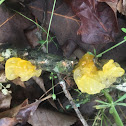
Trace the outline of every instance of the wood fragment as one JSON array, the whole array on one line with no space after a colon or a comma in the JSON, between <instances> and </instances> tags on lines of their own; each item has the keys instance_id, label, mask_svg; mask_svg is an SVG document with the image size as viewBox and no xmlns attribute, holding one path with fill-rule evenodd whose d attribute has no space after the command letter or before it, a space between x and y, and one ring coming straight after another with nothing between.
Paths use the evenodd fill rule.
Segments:
<instances>
[{"instance_id":1,"label":"wood fragment","mask_svg":"<svg viewBox=\"0 0 126 126\"><path fill-rule=\"evenodd\" d=\"M65 75L71 74L72 71L74 66L77 62L73 60L66 59L62 57L57 56L52 54L43 53L42 51L37 48L33 49L29 48L25 49L19 49L11 47L9 48L6 46L2 46L4 47L0 47L1 48L0 52L0 56L5 58L5 61L10 58L13 57L19 57L21 58L29 61L39 69L41 69L45 71L48 71L56 73L67 74ZM10 52L9 53L9 54L6 53ZM5 63L4 61L3 63Z\"/></svg>"},{"instance_id":2,"label":"wood fragment","mask_svg":"<svg viewBox=\"0 0 126 126\"><path fill-rule=\"evenodd\" d=\"M58 75L59 80L62 80L59 82L63 90L65 95L68 99L70 103L74 109L77 115L81 122L82 122L83 126L88 126L87 122L86 121L80 112L78 108L74 102L72 97L68 90L67 90L65 81L63 80L59 74Z\"/></svg>"}]
</instances>

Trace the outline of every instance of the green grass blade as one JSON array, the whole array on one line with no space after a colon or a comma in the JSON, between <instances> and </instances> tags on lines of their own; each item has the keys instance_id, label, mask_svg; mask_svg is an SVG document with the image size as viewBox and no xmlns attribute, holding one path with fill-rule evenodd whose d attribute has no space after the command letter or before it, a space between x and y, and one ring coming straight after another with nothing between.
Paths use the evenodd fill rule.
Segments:
<instances>
[{"instance_id":1,"label":"green grass blade","mask_svg":"<svg viewBox=\"0 0 126 126\"><path fill-rule=\"evenodd\" d=\"M107 105L109 104L111 104L100 100L95 100L96 102Z\"/></svg>"},{"instance_id":2,"label":"green grass blade","mask_svg":"<svg viewBox=\"0 0 126 126\"><path fill-rule=\"evenodd\" d=\"M113 103L116 103L124 100L125 98L126 100L126 94L123 95L123 96Z\"/></svg>"},{"instance_id":3,"label":"green grass blade","mask_svg":"<svg viewBox=\"0 0 126 126\"><path fill-rule=\"evenodd\" d=\"M117 103L114 105L125 106L126 108L126 103Z\"/></svg>"},{"instance_id":4,"label":"green grass blade","mask_svg":"<svg viewBox=\"0 0 126 126\"><path fill-rule=\"evenodd\" d=\"M0 6L4 1L6 0L0 0Z\"/></svg>"},{"instance_id":5,"label":"green grass blade","mask_svg":"<svg viewBox=\"0 0 126 126\"><path fill-rule=\"evenodd\" d=\"M48 28L47 37L46 36L47 44L47 54L48 52L48 42L50 29L52 21L54 11L56 3L56 0L54 0L53 7L50 20Z\"/></svg>"},{"instance_id":6,"label":"green grass blade","mask_svg":"<svg viewBox=\"0 0 126 126\"><path fill-rule=\"evenodd\" d=\"M121 29L125 34L126 32L126 28L121 28Z\"/></svg>"},{"instance_id":7,"label":"green grass blade","mask_svg":"<svg viewBox=\"0 0 126 126\"><path fill-rule=\"evenodd\" d=\"M47 34L47 38L44 42L44 40L39 41L39 42L41 45L40 49L42 46L43 45L46 43L48 44L49 40L49 38L51 42L52 40L53 42L57 48L58 48L55 42L53 40L54 37L51 37L49 34L51 23L50 24L48 29L48 33L43 27L40 26L42 25L40 25L33 20L29 18L21 13L15 10L11 9L12 10L22 16L28 20L32 22L44 32ZM47 53L48 51L48 45L47 46Z\"/></svg>"},{"instance_id":8,"label":"green grass blade","mask_svg":"<svg viewBox=\"0 0 126 126\"><path fill-rule=\"evenodd\" d=\"M21 13L17 11L12 9L12 10L25 18L30 21L34 23L34 25L35 23L37 27L38 27L47 34L47 31L37 23L31 19Z\"/></svg>"},{"instance_id":9,"label":"green grass blade","mask_svg":"<svg viewBox=\"0 0 126 126\"><path fill-rule=\"evenodd\" d=\"M98 118L99 117L102 110L99 110L97 115L96 116L92 125L93 126L95 126L96 122L97 122Z\"/></svg>"},{"instance_id":10,"label":"green grass blade","mask_svg":"<svg viewBox=\"0 0 126 126\"><path fill-rule=\"evenodd\" d=\"M91 52L86 52L89 54L94 56L95 55Z\"/></svg>"},{"instance_id":11,"label":"green grass blade","mask_svg":"<svg viewBox=\"0 0 126 126\"><path fill-rule=\"evenodd\" d=\"M100 57L107 52L111 50L124 43L125 41L126 43L126 39L124 39L124 40L119 43L118 43L110 48L97 55L96 56L96 57Z\"/></svg>"},{"instance_id":12,"label":"green grass blade","mask_svg":"<svg viewBox=\"0 0 126 126\"><path fill-rule=\"evenodd\" d=\"M113 125L109 118L103 113L103 114L106 119L110 124L112 126ZM109 124L105 125L108 126L108 125ZM107 123L107 122L106 121L106 123Z\"/></svg>"},{"instance_id":13,"label":"green grass blade","mask_svg":"<svg viewBox=\"0 0 126 126\"><path fill-rule=\"evenodd\" d=\"M99 105L93 106L97 109L103 109L108 108L112 105L110 104L108 105Z\"/></svg>"}]
</instances>

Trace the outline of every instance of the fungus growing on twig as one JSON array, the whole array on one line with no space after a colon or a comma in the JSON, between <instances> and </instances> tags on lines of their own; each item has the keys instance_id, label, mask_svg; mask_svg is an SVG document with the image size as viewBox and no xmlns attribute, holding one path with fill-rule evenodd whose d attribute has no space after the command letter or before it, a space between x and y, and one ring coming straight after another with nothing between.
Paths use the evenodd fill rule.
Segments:
<instances>
[{"instance_id":1,"label":"fungus growing on twig","mask_svg":"<svg viewBox=\"0 0 126 126\"><path fill-rule=\"evenodd\" d=\"M86 53L79 61L79 62L75 67L74 71L73 72L74 79L78 87L81 91L82 92L90 94L93 94L100 93L101 90L105 88L107 88L116 81L117 78L122 76L125 72L124 69L122 69L118 63L114 62L114 60L110 59L102 68L102 70L98 70L93 61L94 56L88 53Z\"/></svg>"}]
</instances>

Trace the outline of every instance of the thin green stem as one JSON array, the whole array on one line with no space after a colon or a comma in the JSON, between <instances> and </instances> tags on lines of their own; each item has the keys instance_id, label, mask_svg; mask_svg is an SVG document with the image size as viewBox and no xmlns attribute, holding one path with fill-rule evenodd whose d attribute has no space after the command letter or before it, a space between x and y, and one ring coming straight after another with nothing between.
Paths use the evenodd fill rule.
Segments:
<instances>
[{"instance_id":1,"label":"thin green stem","mask_svg":"<svg viewBox=\"0 0 126 126\"><path fill-rule=\"evenodd\" d=\"M25 18L30 21L34 23L35 25L36 23L36 26L40 28L41 30L42 28L42 32L43 31L47 34L48 34L46 30L37 23L31 19L19 12L15 10L11 9L12 10Z\"/></svg>"},{"instance_id":2,"label":"thin green stem","mask_svg":"<svg viewBox=\"0 0 126 126\"><path fill-rule=\"evenodd\" d=\"M99 117L102 110L99 110L99 111L96 117L95 118L92 126L96 126L95 125Z\"/></svg>"},{"instance_id":3,"label":"thin green stem","mask_svg":"<svg viewBox=\"0 0 126 126\"><path fill-rule=\"evenodd\" d=\"M52 79L52 85L53 95L54 93L54 87L53 80L53 76Z\"/></svg>"},{"instance_id":4,"label":"thin green stem","mask_svg":"<svg viewBox=\"0 0 126 126\"><path fill-rule=\"evenodd\" d=\"M54 11L56 3L56 0L54 0L53 7L50 20L48 28L47 37L46 36L47 46L47 54L48 52L48 42L50 29L52 21Z\"/></svg>"},{"instance_id":5,"label":"thin green stem","mask_svg":"<svg viewBox=\"0 0 126 126\"><path fill-rule=\"evenodd\" d=\"M106 119L110 124L112 126L112 123L108 117L103 113L104 117L105 119L106 117ZM105 120L104 119L104 121L105 121Z\"/></svg>"},{"instance_id":6,"label":"thin green stem","mask_svg":"<svg viewBox=\"0 0 126 126\"><path fill-rule=\"evenodd\" d=\"M114 105L112 107L113 111L112 109L113 113L112 114L114 118L117 125L118 126L124 126L122 120L120 118L120 116L119 116L117 111Z\"/></svg>"},{"instance_id":7,"label":"thin green stem","mask_svg":"<svg viewBox=\"0 0 126 126\"><path fill-rule=\"evenodd\" d=\"M33 20L27 17L21 13L15 10L11 9L12 10L25 18L30 21L34 23L35 24L37 24L35 25L41 29L41 30L47 34L47 38L46 39L43 43L43 45L42 43L39 49L46 43L47 45L47 51L48 53L48 49L49 37L51 42L52 41L53 41L57 48L57 45L56 44L53 40L54 37L51 37L49 34L51 24L54 10L52 12L50 21L48 29L48 32L40 25ZM54 5L53 7L55 7Z\"/></svg>"},{"instance_id":8,"label":"thin green stem","mask_svg":"<svg viewBox=\"0 0 126 126\"><path fill-rule=\"evenodd\" d=\"M109 93L107 91L103 90L103 92L106 98L111 105L111 109L110 107L111 111L110 115L111 114L112 114L114 118L115 122L117 125L118 126L124 126L122 121L119 116L114 104L113 100Z\"/></svg>"},{"instance_id":9,"label":"thin green stem","mask_svg":"<svg viewBox=\"0 0 126 126\"><path fill-rule=\"evenodd\" d=\"M126 39L124 39L124 40L117 44L108 49L97 55L96 56L96 57L100 57L107 52L113 49L114 48L115 48L120 45L124 43L125 41L126 43Z\"/></svg>"},{"instance_id":10,"label":"thin green stem","mask_svg":"<svg viewBox=\"0 0 126 126\"><path fill-rule=\"evenodd\" d=\"M101 115L102 113L101 118L101 126L103 126L103 121L104 117L103 113L104 113L102 110Z\"/></svg>"}]
</instances>

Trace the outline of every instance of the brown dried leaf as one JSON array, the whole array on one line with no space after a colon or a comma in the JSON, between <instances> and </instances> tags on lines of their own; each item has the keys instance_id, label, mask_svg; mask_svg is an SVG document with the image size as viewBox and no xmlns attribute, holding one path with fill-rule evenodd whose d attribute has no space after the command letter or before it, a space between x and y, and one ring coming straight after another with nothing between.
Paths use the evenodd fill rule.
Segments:
<instances>
[{"instance_id":1,"label":"brown dried leaf","mask_svg":"<svg viewBox=\"0 0 126 126\"><path fill-rule=\"evenodd\" d=\"M5 119L3 118L8 117L9 117L9 121L8 118L6 119L8 120L5 120L9 122L4 122L6 123L4 124L9 123L7 124L11 123L12 120L12 123L19 123L23 124L26 123L26 122L31 114L34 113L34 112L37 108L40 102L40 101L35 102L31 104L28 104L28 102L26 99L22 104L16 107L1 113L0 114L0 118Z\"/></svg>"},{"instance_id":2,"label":"brown dried leaf","mask_svg":"<svg viewBox=\"0 0 126 126\"><path fill-rule=\"evenodd\" d=\"M25 100L23 103L16 107L6 111L0 113L0 116L1 120L0 120L3 125L3 126L7 124L5 123L11 124L10 125L10 126L14 126L13 125L11 125L12 124L21 123L21 124L25 124L31 115L33 115L33 114L36 110L39 104L43 101L49 98L51 98L50 94L49 96L46 97L31 104L28 104L28 100ZM5 120L9 122L4 122Z\"/></svg>"},{"instance_id":3,"label":"brown dried leaf","mask_svg":"<svg viewBox=\"0 0 126 126\"><path fill-rule=\"evenodd\" d=\"M96 0L99 2L113 2L113 3L117 1L118 0Z\"/></svg>"},{"instance_id":4,"label":"brown dried leaf","mask_svg":"<svg viewBox=\"0 0 126 126\"><path fill-rule=\"evenodd\" d=\"M77 30L79 29L81 21L80 23L80 21L72 11L70 6L68 6L72 0L66 1L68 0L64 0L66 3L61 0L58 0L56 6L54 13L52 22L51 27L51 31L56 37L60 45L64 45L64 44L68 47L72 47L68 49L70 50L65 50L65 56L69 56L73 50L72 46L69 46L69 44L67 40L70 40L74 42L79 45L81 49L91 51L95 48L87 42L93 43L98 42L101 44L96 47L99 51L105 45L104 43L111 42L113 41L113 37L118 29L115 15L112 9L105 3L100 2L100 4L105 4L105 7L102 6L97 9L101 10L105 10L106 11L102 11L106 14L100 13L99 15L105 19L104 22L101 19L100 23L103 23L103 25L100 25L98 21L91 18L91 20L89 17L89 22L88 26L87 23L85 26L89 27L85 30L86 32L88 28L89 30L88 34L85 38L82 36L83 43L81 40L80 35L77 35ZM41 22L43 22L44 17L43 17L45 9L45 1L43 0L37 0L33 2L32 2L28 5L33 15ZM48 29L49 19L50 21L51 12L53 5L53 0L46 0L47 8L47 16L45 17L46 21L46 26ZM107 32L104 31L104 24L106 24L105 26L105 28L107 24ZM92 32L93 32L99 35L99 36L95 35L94 36ZM85 43L84 39L86 40L87 44ZM79 0L74 1L77 2L81 0ZM108 12L111 13L108 16ZM90 42L90 36L92 37ZM92 26L94 23L94 27ZM89 37L89 41L87 40ZM94 5L96 4L91 3ZM98 7L96 6L95 6L93 7ZM68 3L68 5L66 4L67 3ZM106 7L107 5L107 9Z\"/></svg>"},{"instance_id":5,"label":"brown dried leaf","mask_svg":"<svg viewBox=\"0 0 126 126\"><path fill-rule=\"evenodd\" d=\"M67 76L63 79L66 81L68 87L66 88L70 88L74 86L75 84L75 83L72 77Z\"/></svg>"},{"instance_id":6,"label":"brown dried leaf","mask_svg":"<svg viewBox=\"0 0 126 126\"><path fill-rule=\"evenodd\" d=\"M60 0L58 0L56 4L56 8L55 9L51 26L51 31L56 37L58 41L59 45L64 46L63 48L64 51L64 55L68 57L71 55L72 51L76 48L77 44L83 49L85 50L85 49L89 50L90 46L89 44L87 48L87 44L83 43L82 42L80 36L81 35L77 35L77 30L79 29L80 25L80 21L77 17L73 12L71 8L71 7L66 4L67 3L71 3L67 0L64 0L67 2L66 3ZM41 13L44 13L45 5L45 1L43 0L38 0L31 2L28 6L34 16L42 23L44 18L46 19L46 28L48 28L48 25L50 20L51 12L53 5L54 0L46 0L47 8L47 13L46 17L44 17L42 16L45 15ZM75 43L74 44L73 43L71 47L71 42ZM66 46L67 48L68 49L64 49ZM69 40L71 41L69 44ZM46 15L46 12L45 13Z\"/></svg>"},{"instance_id":7,"label":"brown dried leaf","mask_svg":"<svg viewBox=\"0 0 126 126\"><path fill-rule=\"evenodd\" d=\"M116 19L115 15L113 11L106 3L102 2L98 2L95 0L73 0L72 5L72 7L77 16L79 17L81 21L81 25L77 33L81 35L81 38L84 43L93 44L98 44L112 42L114 37L118 30L117 22Z\"/></svg>"},{"instance_id":8,"label":"brown dried leaf","mask_svg":"<svg viewBox=\"0 0 126 126\"><path fill-rule=\"evenodd\" d=\"M10 108L11 101L11 97L12 98L10 94L6 95L4 95L0 90L0 110L2 110Z\"/></svg>"},{"instance_id":9,"label":"brown dried leaf","mask_svg":"<svg viewBox=\"0 0 126 126\"><path fill-rule=\"evenodd\" d=\"M33 78L35 81L40 87L45 93L46 91L44 84L43 79L39 77L35 77L35 75Z\"/></svg>"},{"instance_id":10,"label":"brown dried leaf","mask_svg":"<svg viewBox=\"0 0 126 126\"><path fill-rule=\"evenodd\" d=\"M73 50L74 52L77 47L76 43L72 40L71 41L70 39L66 41L66 45L65 43L63 47L62 47L64 54L65 57L69 57L73 52Z\"/></svg>"},{"instance_id":11,"label":"brown dried leaf","mask_svg":"<svg viewBox=\"0 0 126 126\"><path fill-rule=\"evenodd\" d=\"M38 32L38 28L35 28L31 30L27 30L25 33L25 35L29 43L32 47L35 47L40 44L38 42L39 40L36 34Z\"/></svg>"},{"instance_id":12,"label":"brown dried leaf","mask_svg":"<svg viewBox=\"0 0 126 126\"><path fill-rule=\"evenodd\" d=\"M117 6L117 10L124 15L126 15L126 0L120 0Z\"/></svg>"},{"instance_id":13,"label":"brown dried leaf","mask_svg":"<svg viewBox=\"0 0 126 126\"><path fill-rule=\"evenodd\" d=\"M0 119L0 126L13 126L17 124L17 120L14 118L10 118L7 117Z\"/></svg>"},{"instance_id":14,"label":"brown dried leaf","mask_svg":"<svg viewBox=\"0 0 126 126\"><path fill-rule=\"evenodd\" d=\"M41 109L36 109L38 110L34 113L33 117L32 115L28 121L32 126L69 126L75 123L77 119L78 118L73 117L75 116L70 116L57 112L52 111L48 109L40 108Z\"/></svg>"},{"instance_id":15,"label":"brown dried leaf","mask_svg":"<svg viewBox=\"0 0 126 126\"><path fill-rule=\"evenodd\" d=\"M56 37L60 45L64 45L68 39L74 40L77 44L80 40L80 36L77 35L76 32L80 25L80 21L77 18L75 14L74 15L71 9L66 3L62 2L62 0L58 0L56 4L55 12L54 13L52 22L51 27L51 31ZM30 3L29 6L28 6L34 16L41 22L43 22L43 18L44 18L42 13L44 13L45 3L45 1L41 0L37 0L35 1ZM46 25L48 29L48 26L50 19L52 9L53 5L53 0L46 0L47 4L47 7L49 7L45 9L47 9Z\"/></svg>"},{"instance_id":16,"label":"brown dried leaf","mask_svg":"<svg viewBox=\"0 0 126 126\"><path fill-rule=\"evenodd\" d=\"M20 109L16 116L16 120L17 119L19 123L24 124L25 124L31 115L35 112L37 108L40 103L40 101L37 101L31 104L29 104L25 106Z\"/></svg>"},{"instance_id":17,"label":"brown dried leaf","mask_svg":"<svg viewBox=\"0 0 126 126\"><path fill-rule=\"evenodd\" d=\"M45 88L43 79L40 77L36 77L34 76L33 78L40 87L45 93L47 92ZM57 109L57 108L53 100L52 99L48 99L48 100L53 107Z\"/></svg>"},{"instance_id":18,"label":"brown dried leaf","mask_svg":"<svg viewBox=\"0 0 126 126\"><path fill-rule=\"evenodd\" d=\"M24 30L26 29L33 24L34 23L32 23L23 17L9 10L5 4L2 4L0 7L0 13L1 17L0 24L0 43L4 43L6 42L11 43L15 43L17 46L22 47L25 45L25 46L27 45L27 41L24 34ZM27 16L31 18L30 14L29 16L28 14Z\"/></svg>"},{"instance_id":19,"label":"brown dried leaf","mask_svg":"<svg viewBox=\"0 0 126 126\"><path fill-rule=\"evenodd\" d=\"M15 117L22 107L26 106L28 104L28 100L25 100L24 102L16 107L6 111L0 113L0 118L8 117L13 118L11 117Z\"/></svg>"},{"instance_id":20,"label":"brown dried leaf","mask_svg":"<svg viewBox=\"0 0 126 126\"><path fill-rule=\"evenodd\" d=\"M98 0L96 1L102 2L106 2L112 9L115 13L116 16L117 14L117 8L118 0Z\"/></svg>"},{"instance_id":21,"label":"brown dried leaf","mask_svg":"<svg viewBox=\"0 0 126 126\"><path fill-rule=\"evenodd\" d=\"M48 96L31 104L27 104L27 105L21 108L15 117L18 121L19 123L24 124L27 122L31 115L33 115L36 110L37 109L39 104L43 101L52 97L53 96L49 95Z\"/></svg>"},{"instance_id":22,"label":"brown dried leaf","mask_svg":"<svg viewBox=\"0 0 126 126\"><path fill-rule=\"evenodd\" d=\"M9 110L5 111L1 113L0 114L0 119L1 117L0 122L0 126L13 126L17 124L19 122L15 117L21 108L27 104L28 102L26 99L22 104L16 107Z\"/></svg>"},{"instance_id":23,"label":"brown dried leaf","mask_svg":"<svg viewBox=\"0 0 126 126\"><path fill-rule=\"evenodd\" d=\"M5 70L1 70L3 71L0 71L0 82L3 83L7 82L8 81L5 75ZM25 88L25 86L24 82L21 81L20 78L15 78L17 79L12 80L13 83L17 85L21 85L20 86Z\"/></svg>"},{"instance_id":24,"label":"brown dried leaf","mask_svg":"<svg viewBox=\"0 0 126 126\"><path fill-rule=\"evenodd\" d=\"M7 80L5 74L5 70L1 70L0 73L0 82L3 83L7 82Z\"/></svg>"},{"instance_id":25,"label":"brown dried leaf","mask_svg":"<svg viewBox=\"0 0 126 126\"><path fill-rule=\"evenodd\" d=\"M16 85L20 85L20 86L25 88L25 86L24 82L19 79L21 78L17 78L11 81Z\"/></svg>"}]
</instances>

